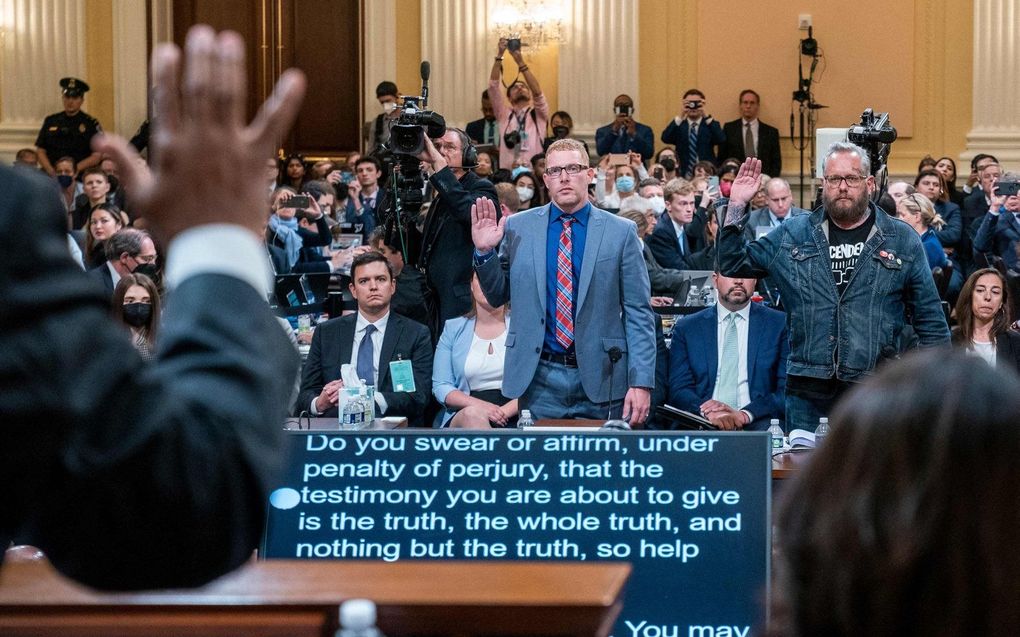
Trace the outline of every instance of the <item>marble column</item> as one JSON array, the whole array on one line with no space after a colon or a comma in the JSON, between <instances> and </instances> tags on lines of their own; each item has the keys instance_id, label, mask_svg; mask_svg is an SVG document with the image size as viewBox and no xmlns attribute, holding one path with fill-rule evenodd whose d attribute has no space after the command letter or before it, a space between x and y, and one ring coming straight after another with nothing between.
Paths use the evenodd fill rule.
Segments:
<instances>
[{"instance_id":1,"label":"marble column","mask_svg":"<svg viewBox=\"0 0 1020 637\"><path fill-rule=\"evenodd\" d=\"M973 102L972 127L967 137L967 148L963 157L969 158L978 153L994 154L1006 167L1016 170L1020 168L1020 83L1016 79L1020 73L1020 0L974 0L973 11L974 46L973 53Z\"/></svg>"},{"instance_id":2,"label":"marble column","mask_svg":"<svg viewBox=\"0 0 1020 637\"><path fill-rule=\"evenodd\" d=\"M636 3L629 0L575 0L566 5L566 40L559 48L559 108L570 113L574 123L574 135L582 138L593 139L596 128L611 122L613 99L623 92L634 99L637 110L636 118L640 121L641 101L639 90L638 14Z\"/></svg>"}]
</instances>

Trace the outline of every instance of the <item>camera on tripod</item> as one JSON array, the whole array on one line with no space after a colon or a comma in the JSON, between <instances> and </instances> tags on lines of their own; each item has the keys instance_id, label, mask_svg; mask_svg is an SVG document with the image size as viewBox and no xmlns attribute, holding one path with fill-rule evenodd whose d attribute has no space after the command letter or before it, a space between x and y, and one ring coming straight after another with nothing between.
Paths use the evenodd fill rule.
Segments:
<instances>
[{"instance_id":1,"label":"camera on tripod","mask_svg":"<svg viewBox=\"0 0 1020 637\"><path fill-rule=\"evenodd\" d=\"M403 96L403 103L399 115L390 130L390 149L393 153L417 156L425 149L425 134L434 139L441 137L446 131L445 121L443 117L433 111L425 110L423 105L426 96Z\"/></svg>"},{"instance_id":2,"label":"camera on tripod","mask_svg":"<svg viewBox=\"0 0 1020 637\"><path fill-rule=\"evenodd\" d=\"M872 173L879 181L880 185L884 185L886 166L892 143L897 139L897 131L889 122L889 113L882 113L876 114L869 108L863 112L859 123L848 128L846 136L847 141L854 143L866 150L871 161Z\"/></svg>"}]
</instances>

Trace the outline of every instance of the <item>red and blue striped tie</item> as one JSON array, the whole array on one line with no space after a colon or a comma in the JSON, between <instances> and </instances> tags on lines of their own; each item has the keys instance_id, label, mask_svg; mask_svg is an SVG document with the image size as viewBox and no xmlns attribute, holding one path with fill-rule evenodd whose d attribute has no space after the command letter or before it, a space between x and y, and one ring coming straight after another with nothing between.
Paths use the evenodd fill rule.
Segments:
<instances>
[{"instance_id":1,"label":"red and blue striped tie","mask_svg":"<svg viewBox=\"0 0 1020 637\"><path fill-rule=\"evenodd\" d=\"M566 350L573 344L574 336L572 299L573 295L572 244L571 224L576 220L572 217L565 216L561 218L563 226L558 246L557 259L555 330L555 336L558 343Z\"/></svg>"}]
</instances>

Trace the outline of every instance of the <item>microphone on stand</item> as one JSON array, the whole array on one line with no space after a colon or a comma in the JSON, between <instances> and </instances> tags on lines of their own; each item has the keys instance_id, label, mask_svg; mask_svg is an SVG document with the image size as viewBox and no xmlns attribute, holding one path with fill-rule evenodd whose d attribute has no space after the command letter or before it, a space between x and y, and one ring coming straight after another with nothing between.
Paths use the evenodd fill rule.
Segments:
<instances>
[{"instance_id":1,"label":"microphone on stand","mask_svg":"<svg viewBox=\"0 0 1020 637\"><path fill-rule=\"evenodd\" d=\"M609 430L630 430L631 428L628 422L622 419L613 419L612 415L613 407L613 382L615 373L615 365L622 357L623 352L620 347L614 346L608 350L608 355L611 367L610 376L610 399L607 420L600 429Z\"/></svg>"}]
</instances>

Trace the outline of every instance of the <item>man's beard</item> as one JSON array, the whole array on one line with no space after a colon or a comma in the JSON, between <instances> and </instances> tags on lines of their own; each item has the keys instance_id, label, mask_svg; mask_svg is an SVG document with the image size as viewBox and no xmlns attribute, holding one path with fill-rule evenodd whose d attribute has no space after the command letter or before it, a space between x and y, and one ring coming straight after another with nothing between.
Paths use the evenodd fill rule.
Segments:
<instances>
[{"instance_id":1,"label":"man's beard","mask_svg":"<svg viewBox=\"0 0 1020 637\"><path fill-rule=\"evenodd\" d=\"M839 196L830 196L823 191L822 200L826 214L839 226L851 225L864 219L868 213L869 201L867 189L862 188L856 196L850 193L850 201L839 200Z\"/></svg>"}]
</instances>

